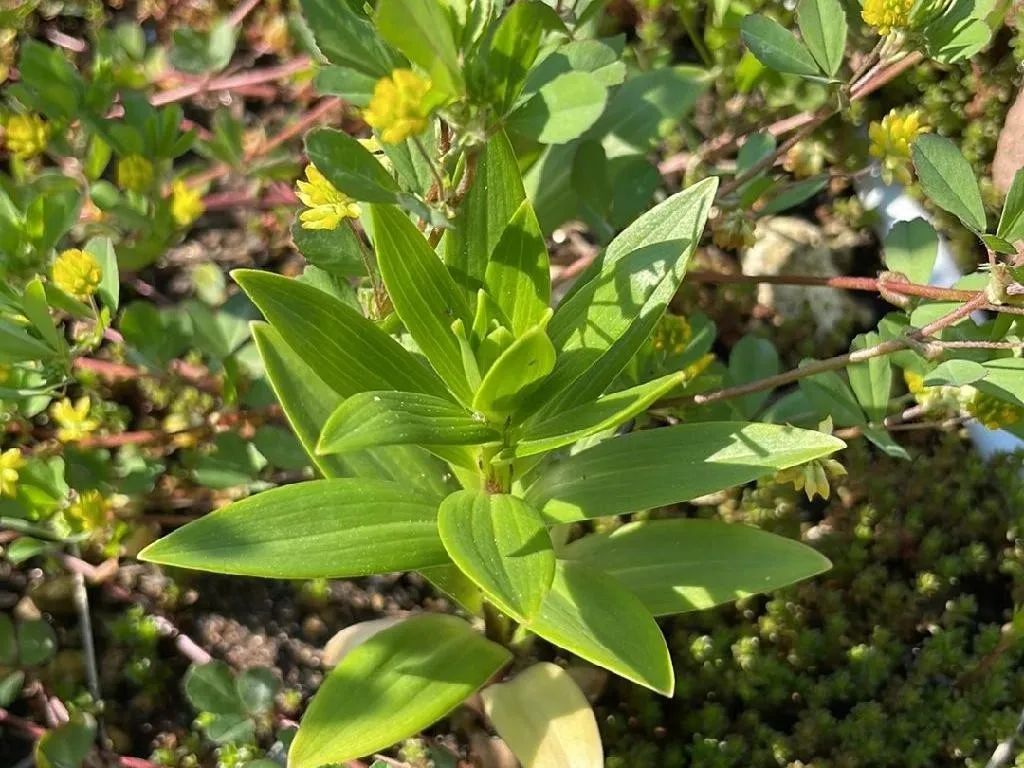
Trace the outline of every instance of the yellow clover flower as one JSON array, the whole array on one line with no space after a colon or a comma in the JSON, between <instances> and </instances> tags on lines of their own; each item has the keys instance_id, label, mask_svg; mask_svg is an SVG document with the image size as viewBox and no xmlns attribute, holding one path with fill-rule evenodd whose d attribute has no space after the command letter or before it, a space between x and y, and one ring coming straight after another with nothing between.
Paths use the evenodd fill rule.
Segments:
<instances>
[{"instance_id":1,"label":"yellow clover flower","mask_svg":"<svg viewBox=\"0 0 1024 768\"><path fill-rule=\"evenodd\" d=\"M45 121L40 116L30 114L28 115L14 115L7 120L5 141L10 152L19 159L26 160L40 155L46 148L49 129Z\"/></svg>"},{"instance_id":2,"label":"yellow clover flower","mask_svg":"<svg viewBox=\"0 0 1024 768\"><path fill-rule=\"evenodd\" d=\"M12 448L0 453L0 496L15 497L19 475L18 470L25 466L25 461L19 449Z\"/></svg>"},{"instance_id":3,"label":"yellow clover flower","mask_svg":"<svg viewBox=\"0 0 1024 768\"><path fill-rule=\"evenodd\" d=\"M887 184L896 179L905 184L911 182L910 169L911 147L916 139L930 130L923 122L921 110L902 110L893 109L879 122L872 122L869 127L870 148L868 153L882 161L882 175Z\"/></svg>"},{"instance_id":4,"label":"yellow clover flower","mask_svg":"<svg viewBox=\"0 0 1024 768\"><path fill-rule=\"evenodd\" d=\"M917 0L863 0L862 18L869 25L874 28L882 35L887 35L894 29L906 28L910 24L912 10Z\"/></svg>"},{"instance_id":5,"label":"yellow clover flower","mask_svg":"<svg viewBox=\"0 0 1024 768\"><path fill-rule=\"evenodd\" d=\"M308 164L305 171L307 181L298 180L296 184L296 193L302 203L309 209L299 214L303 229L312 230L332 230L337 228L344 218L357 218L360 214L360 207L353 199L339 190L313 165Z\"/></svg>"},{"instance_id":6,"label":"yellow clover flower","mask_svg":"<svg viewBox=\"0 0 1024 768\"><path fill-rule=\"evenodd\" d=\"M1024 409L1013 404L983 392L975 391L973 398L965 405L965 410L987 429L994 430L1017 424L1024 415Z\"/></svg>"},{"instance_id":7,"label":"yellow clover flower","mask_svg":"<svg viewBox=\"0 0 1024 768\"><path fill-rule=\"evenodd\" d=\"M154 177L154 168L151 161L140 155L129 155L118 160L116 171L117 185L127 191L144 192L152 185Z\"/></svg>"},{"instance_id":8,"label":"yellow clover flower","mask_svg":"<svg viewBox=\"0 0 1024 768\"><path fill-rule=\"evenodd\" d=\"M189 226L202 215L205 210L201 193L197 190L191 189L183 180L178 180L172 183L171 208L172 216L177 226L184 228Z\"/></svg>"},{"instance_id":9,"label":"yellow clover flower","mask_svg":"<svg viewBox=\"0 0 1024 768\"><path fill-rule=\"evenodd\" d=\"M395 69L390 76L377 81L370 104L363 112L363 119L379 133L382 141L388 144L400 143L410 136L416 135L426 130L430 109L426 98L431 86L430 81L410 69Z\"/></svg>"},{"instance_id":10,"label":"yellow clover flower","mask_svg":"<svg viewBox=\"0 0 1024 768\"><path fill-rule=\"evenodd\" d=\"M65 516L72 528L78 531L89 533L102 528L111 518L111 503L97 490L93 489L79 493L76 499L68 507L65 512Z\"/></svg>"},{"instance_id":11,"label":"yellow clover flower","mask_svg":"<svg viewBox=\"0 0 1024 768\"><path fill-rule=\"evenodd\" d=\"M99 419L89 418L91 403L88 396L83 396L73 404L69 397L51 405L50 414L59 426L56 436L60 442L73 442L79 440L100 427Z\"/></svg>"},{"instance_id":12,"label":"yellow clover flower","mask_svg":"<svg viewBox=\"0 0 1024 768\"><path fill-rule=\"evenodd\" d=\"M78 249L69 249L64 251L55 259L52 270L53 283L64 292L80 300L86 300L98 290L102 277L102 270L99 264L91 254Z\"/></svg>"}]
</instances>

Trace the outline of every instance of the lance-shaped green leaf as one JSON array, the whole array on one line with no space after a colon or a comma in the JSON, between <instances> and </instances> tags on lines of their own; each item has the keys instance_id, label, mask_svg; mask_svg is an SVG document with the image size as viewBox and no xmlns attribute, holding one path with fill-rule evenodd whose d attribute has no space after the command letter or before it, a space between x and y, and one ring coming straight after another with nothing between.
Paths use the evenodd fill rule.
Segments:
<instances>
[{"instance_id":1,"label":"lance-shaped green leaf","mask_svg":"<svg viewBox=\"0 0 1024 768\"><path fill-rule=\"evenodd\" d=\"M674 373L631 388L603 396L592 402L553 416L545 420L524 426L510 449L502 452L501 458L519 458L549 451L571 444L585 437L621 424L645 410L685 381L685 373Z\"/></svg>"},{"instance_id":2,"label":"lance-shaped green leaf","mask_svg":"<svg viewBox=\"0 0 1024 768\"><path fill-rule=\"evenodd\" d=\"M484 73L487 83L488 96L501 116L510 109L521 92L539 51L542 36L546 30L564 29L564 25L553 8L540 2L522 2L512 6L501 19L494 33L487 51Z\"/></svg>"},{"instance_id":3,"label":"lance-shaped green leaf","mask_svg":"<svg viewBox=\"0 0 1024 768\"><path fill-rule=\"evenodd\" d=\"M476 168L471 186L457 213L452 229L446 232L443 248L444 259L452 276L462 289L468 303L475 302L478 289L484 288L486 269L491 255L513 217L526 197L516 156L504 131L499 131L490 137L486 146L476 160Z\"/></svg>"},{"instance_id":4,"label":"lance-shaped green leaf","mask_svg":"<svg viewBox=\"0 0 1024 768\"><path fill-rule=\"evenodd\" d=\"M744 16L740 28L742 40L758 60L766 66L779 72L808 76L821 76L822 72L809 51L792 33L770 18L756 14Z\"/></svg>"},{"instance_id":5,"label":"lance-shaped green leaf","mask_svg":"<svg viewBox=\"0 0 1024 768\"><path fill-rule=\"evenodd\" d=\"M437 0L381 0L377 4L375 21L377 28L384 39L404 54L407 58L427 71L434 87L445 93L454 94L463 89L463 79L451 26L444 6Z\"/></svg>"},{"instance_id":6,"label":"lance-shaped green leaf","mask_svg":"<svg viewBox=\"0 0 1024 768\"><path fill-rule=\"evenodd\" d=\"M349 306L315 287L274 274L252 270L236 270L231 274L287 344L334 391L345 397L362 391L379 390L397 390L447 396L447 389L435 374L389 335Z\"/></svg>"},{"instance_id":7,"label":"lance-shaped green leaf","mask_svg":"<svg viewBox=\"0 0 1024 768\"><path fill-rule=\"evenodd\" d=\"M452 392L463 402L469 403L471 397L458 340L450 327L455 320L462 320L466 328L471 326L473 317L467 302L444 265L412 222L396 208L391 206L372 206L372 217L379 268L395 310L420 348Z\"/></svg>"},{"instance_id":8,"label":"lance-shaped green leaf","mask_svg":"<svg viewBox=\"0 0 1024 768\"><path fill-rule=\"evenodd\" d=\"M988 373L987 369L981 364L971 360L953 359L941 363L925 375L923 382L924 386L964 386L972 384L986 377Z\"/></svg>"},{"instance_id":9,"label":"lance-shaped green leaf","mask_svg":"<svg viewBox=\"0 0 1024 768\"><path fill-rule=\"evenodd\" d=\"M525 500L551 522L564 522L627 513L685 501L751 481L779 470L825 456L846 446L841 440L820 432L775 425L732 422L705 422L641 431L610 439L579 453L544 471L525 493Z\"/></svg>"},{"instance_id":10,"label":"lance-shaped green leaf","mask_svg":"<svg viewBox=\"0 0 1024 768\"><path fill-rule=\"evenodd\" d=\"M986 377L973 385L982 391L1005 400L1019 407L1024 407L1024 359L1018 358L1004 358L987 361L983 365L987 372Z\"/></svg>"},{"instance_id":11,"label":"lance-shaped green leaf","mask_svg":"<svg viewBox=\"0 0 1024 768\"><path fill-rule=\"evenodd\" d=\"M318 768L328 763L338 763L377 752L418 733L445 716L494 676L511 658L509 651L477 634L465 621L450 615L428 614L414 616L374 635L347 654L326 678L305 713L290 749L288 763L291 768Z\"/></svg>"},{"instance_id":12,"label":"lance-shaped green leaf","mask_svg":"<svg viewBox=\"0 0 1024 768\"><path fill-rule=\"evenodd\" d=\"M880 422L886 417L892 384L892 366L889 356L877 356L866 360L849 365L847 371L851 387L870 422ZM876 332L856 336L851 345L851 350L862 350L880 344L881 338Z\"/></svg>"},{"instance_id":13,"label":"lance-shaped green leaf","mask_svg":"<svg viewBox=\"0 0 1024 768\"><path fill-rule=\"evenodd\" d=\"M932 5L941 12L929 20L923 31L924 51L928 57L944 64L950 64L969 59L987 45L992 36L992 28L987 19L994 5L993 0L955 0L951 2Z\"/></svg>"},{"instance_id":14,"label":"lance-shaped green leaf","mask_svg":"<svg viewBox=\"0 0 1024 768\"><path fill-rule=\"evenodd\" d=\"M607 574L577 562L559 560L557 564L553 583L537 617L528 625L529 629L550 642L568 650L586 660L656 692L671 696L675 687L670 656L663 636L652 616L636 596Z\"/></svg>"},{"instance_id":15,"label":"lance-shaped green leaf","mask_svg":"<svg viewBox=\"0 0 1024 768\"><path fill-rule=\"evenodd\" d=\"M804 42L817 63L827 75L834 77L842 63L846 43L847 23L845 12L839 0L801 0L797 8L798 23Z\"/></svg>"},{"instance_id":16,"label":"lance-shaped green leaf","mask_svg":"<svg viewBox=\"0 0 1024 768\"><path fill-rule=\"evenodd\" d=\"M921 185L925 193L932 202L960 219L966 227L981 234L986 228L986 218L981 194L972 168L953 142L946 138L927 133L915 140L912 149L912 158Z\"/></svg>"},{"instance_id":17,"label":"lance-shaped green leaf","mask_svg":"<svg viewBox=\"0 0 1024 768\"><path fill-rule=\"evenodd\" d=\"M800 379L799 387L819 410L822 417L830 416L836 426L863 426L868 422L865 414L850 387L842 377L834 371L826 371Z\"/></svg>"},{"instance_id":18,"label":"lance-shaped green leaf","mask_svg":"<svg viewBox=\"0 0 1024 768\"><path fill-rule=\"evenodd\" d=\"M486 268L485 277L488 292L505 314L515 335L520 335L532 326L539 323L547 310L550 299L550 277L548 256L545 241L531 203L525 199L512 218L494 249Z\"/></svg>"},{"instance_id":19,"label":"lance-shaped green leaf","mask_svg":"<svg viewBox=\"0 0 1024 768\"><path fill-rule=\"evenodd\" d=\"M284 341L272 327L264 323L253 323L253 337L265 369L267 378L293 430L306 452L325 477L367 477L391 480L420 490L432 500L441 501L453 488L445 478L447 470L442 462L415 446L389 447L349 454L324 456L316 453L316 446L327 419L343 401Z\"/></svg>"},{"instance_id":20,"label":"lance-shaped green leaf","mask_svg":"<svg viewBox=\"0 0 1024 768\"><path fill-rule=\"evenodd\" d=\"M640 217L610 244L594 268L594 277L578 287L562 301L552 319L547 332L559 353L554 371L543 390L531 403L545 415L593 400L607 388L648 337L681 282L688 263L703 230L718 183L715 177L700 182L669 198Z\"/></svg>"},{"instance_id":21,"label":"lance-shaped green leaf","mask_svg":"<svg viewBox=\"0 0 1024 768\"><path fill-rule=\"evenodd\" d=\"M730 386L739 386L776 375L780 369L779 357L774 345L769 340L750 335L746 335L734 346L730 353L728 369ZM763 406L770 395L770 391L753 393L737 399L737 406L745 418L752 418Z\"/></svg>"},{"instance_id":22,"label":"lance-shaped green leaf","mask_svg":"<svg viewBox=\"0 0 1024 768\"><path fill-rule=\"evenodd\" d=\"M115 251L111 239L104 237L94 237L89 240L84 250L95 257L101 268L101 283L97 290L97 294L102 302L112 313L116 313L119 305L119 270Z\"/></svg>"},{"instance_id":23,"label":"lance-shaped green leaf","mask_svg":"<svg viewBox=\"0 0 1024 768\"><path fill-rule=\"evenodd\" d=\"M568 672L558 665L547 661L532 665L509 682L489 686L481 692L485 712L499 734L523 765L533 768L604 768L604 758L600 735L595 715L585 696Z\"/></svg>"},{"instance_id":24,"label":"lance-shaped green leaf","mask_svg":"<svg viewBox=\"0 0 1024 768\"><path fill-rule=\"evenodd\" d=\"M353 137L342 131L324 128L312 131L307 135L305 143L308 158L325 177L339 190L356 200L377 203L395 202L398 190L396 183L372 153L364 147Z\"/></svg>"},{"instance_id":25,"label":"lance-shaped green leaf","mask_svg":"<svg viewBox=\"0 0 1024 768\"><path fill-rule=\"evenodd\" d=\"M284 343L280 335L270 326L264 323L252 323L252 335L265 369L267 379L299 441L316 466L325 477L342 477L354 474L341 458L333 456L321 456L315 450L322 426L336 407L342 403L343 398L326 385L305 362Z\"/></svg>"},{"instance_id":26,"label":"lance-shaped green leaf","mask_svg":"<svg viewBox=\"0 0 1024 768\"><path fill-rule=\"evenodd\" d=\"M300 0L303 14L321 52L333 64L349 66L369 77L378 78L388 75L392 68L391 56L377 34L370 21L355 12L348 3L331 0Z\"/></svg>"},{"instance_id":27,"label":"lance-shaped green leaf","mask_svg":"<svg viewBox=\"0 0 1024 768\"><path fill-rule=\"evenodd\" d=\"M437 532L435 503L423 494L396 483L361 478L312 481L276 488L228 505L182 527L147 547L140 555L140 559L161 564L225 574L294 579L337 578L402 571L443 564L449 561Z\"/></svg>"},{"instance_id":28,"label":"lance-shaped green leaf","mask_svg":"<svg viewBox=\"0 0 1024 768\"><path fill-rule=\"evenodd\" d=\"M336 408L324 425L316 451L321 454L337 454L390 445L471 446L500 440L500 434L482 419L449 400L416 393L388 392L365 392L348 398Z\"/></svg>"},{"instance_id":29,"label":"lance-shaped green leaf","mask_svg":"<svg viewBox=\"0 0 1024 768\"><path fill-rule=\"evenodd\" d=\"M829 560L804 544L745 525L693 519L670 519L630 523L609 534L591 534L566 547L563 557L603 570L637 595L649 611L657 616L704 609L754 594L771 591L826 571L832 566Z\"/></svg>"},{"instance_id":30,"label":"lance-shaped green leaf","mask_svg":"<svg viewBox=\"0 0 1024 768\"><path fill-rule=\"evenodd\" d=\"M520 622L527 622L536 615L551 585L555 568L555 557L545 524L537 512L520 499L510 495L492 494L477 490L462 490L451 495L443 501L438 511L438 529L443 543L453 561L486 595L498 608Z\"/></svg>"},{"instance_id":31,"label":"lance-shaped green leaf","mask_svg":"<svg viewBox=\"0 0 1024 768\"><path fill-rule=\"evenodd\" d=\"M1017 171L1006 197L1002 211L997 231L997 235L1002 239L1012 243L1024 238L1024 168Z\"/></svg>"},{"instance_id":32,"label":"lance-shaped green leaf","mask_svg":"<svg viewBox=\"0 0 1024 768\"><path fill-rule=\"evenodd\" d=\"M474 396L472 406L474 410L486 414L492 421L501 422L513 408L550 374L556 363L556 352L545 330L546 321L527 331L514 341L489 368Z\"/></svg>"},{"instance_id":33,"label":"lance-shaped green leaf","mask_svg":"<svg viewBox=\"0 0 1024 768\"><path fill-rule=\"evenodd\" d=\"M909 221L896 222L885 237L884 248L884 258L886 266L890 271L902 273L912 282L925 284L929 282L938 252L938 236L933 227L925 220L920 217Z\"/></svg>"},{"instance_id":34,"label":"lance-shaped green leaf","mask_svg":"<svg viewBox=\"0 0 1024 768\"><path fill-rule=\"evenodd\" d=\"M5 363L39 360L47 360L55 356L55 351L41 341L31 336L19 326L10 321L0 318L0 362Z\"/></svg>"},{"instance_id":35,"label":"lance-shaped green leaf","mask_svg":"<svg viewBox=\"0 0 1024 768\"><path fill-rule=\"evenodd\" d=\"M509 131L546 144L563 144L580 137L595 123L604 111L608 98L608 90L597 77L587 72L573 71L560 75L540 88L538 92L510 114L506 122Z\"/></svg>"},{"instance_id":36,"label":"lance-shaped green leaf","mask_svg":"<svg viewBox=\"0 0 1024 768\"><path fill-rule=\"evenodd\" d=\"M22 298L22 311L53 351L62 351L66 346L62 336L58 331L49 311L45 290L42 282L37 276L25 286Z\"/></svg>"}]
</instances>

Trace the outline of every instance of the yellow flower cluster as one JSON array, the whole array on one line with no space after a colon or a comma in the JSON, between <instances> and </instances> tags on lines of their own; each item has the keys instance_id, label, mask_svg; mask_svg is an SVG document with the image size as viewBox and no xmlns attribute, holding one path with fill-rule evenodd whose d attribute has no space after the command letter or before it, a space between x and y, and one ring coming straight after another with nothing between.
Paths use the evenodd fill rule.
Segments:
<instances>
[{"instance_id":1,"label":"yellow flower cluster","mask_svg":"<svg viewBox=\"0 0 1024 768\"><path fill-rule=\"evenodd\" d=\"M661 319L656 327L653 339L653 348L655 352L667 359L674 357L683 353L691 341L693 333L692 328L688 321L682 316L667 314ZM683 368L683 372L686 380L691 381L704 372L714 360L714 355L706 354Z\"/></svg>"},{"instance_id":2,"label":"yellow flower cluster","mask_svg":"<svg viewBox=\"0 0 1024 768\"><path fill-rule=\"evenodd\" d=\"M880 121L872 122L869 127L870 148L868 153L882 161L882 175L887 184L895 179L904 184L911 182L910 165L911 147L916 139L930 130L924 123L921 111L916 109L902 111L893 109Z\"/></svg>"},{"instance_id":3,"label":"yellow flower cluster","mask_svg":"<svg viewBox=\"0 0 1024 768\"><path fill-rule=\"evenodd\" d=\"M12 497L16 495L19 471L26 463L19 449L12 448L0 453L0 497L5 496Z\"/></svg>"},{"instance_id":4,"label":"yellow flower cluster","mask_svg":"<svg viewBox=\"0 0 1024 768\"><path fill-rule=\"evenodd\" d=\"M426 130L430 109L426 98L431 86L430 81L410 69L395 69L390 76L377 81L370 104L363 112L363 119L379 133L382 141L388 144L400 143L410 136L416 135Z\"/></svg>"},{"instance_id":5,"label":"yellow flower cluster","mask_svg":"<svg viewBox=\"0 0 1024 768\"><path fill-rule=\"evenodd\" d=\"M357 218L360 214L360 207L353 199L336 188L314 165L310 164L305 168L306 180L296 181L296 192L301 202L309 209L301 213L299 217L303 228L309 230L332 230L337 228L344 218Z\"/></svg>"},{"instance_id":6,"label":"yellow flower cluster","mask_svg":"<svg viewBox=\"0 0 1024 768\"><path fill-rule=\"evenodd\" d=\"M913 8L917 0L863 0L862 17L864 21L883 35L889 34L893 29L906 28L909 24Z\"/></svg>"},{"instance_id":7,"label":"yellow flower cluster","mask_svg":"<svg viewBox=\"0 0 1024 768\"><path fill-rule=\"evenodd\" d=\"M988 429L993 430L1013 425L1021 421L1024 416L1024 409L986 393L976 391L973 397L964 407L967 412Z\"/></svg>"},{"instance_id":8,"label":"yellow flower cluster","mask_svg":"<svg viewBox=\"0 0 1024 768\"><path fill-rule=\"evenodd\" d=\"M53 283L64 292L80 300L86 300L96 292L100 285L102 277L102 270L99 264L91 254L78 249L69 249L64 251L55 259L52 270Z\"/></svg>"},{"instance_id":9,"label":"yellow flower cluster","mask_svg":"<svg viewBox=\"0 0 1024 768\"><path fill-rule=\"evenodd\" d=\"M172 183L171 208L172 216L176 225L182 228L188 227L206 211L199 190L190 189L181 179Z\"/></svg>"},{"instance_id":10,"label":"yellow flower cluster","mask_svg":"<svg viewBox=\"0 0 1024 768\"><path fill-rule=\"evenodd\" d=\"M50 415L59 426L56 435L58 440L62 442L73 442L81 439L99 428L100 424L99 419L89 417L91 403L88 396L83 396L74 403L67 397L62 400L53 404L50 409Z\"/></svg>"},{"instance_id":11,"label":"yellow flower cluster","mask_svg":"<svg viewBox=\"0 0 1024 768\"><path fill-rule=\"evenodd\" d=\"M117 184L122 189L141 193L145 191L152 185L154 177L154 168L151 161L140 155L129 155L118 160L116 171Z\"/></svg>"},{"instance_id":12,"label":"yellow flower cluster","mask_svg":"<svg viewBox=\"0 0 1024 768\"><path fill-rule=\"evenodd\" d=\"M825 144L821 141L808 139L798 142L786 153L783 163L784 169L798 178L807 178L821 173L824 167L826 156Z\"/></svg>"},{"instance_id":13,"label":"yellow flower cluster","mask_svg":"<svg viewBox=\"0 0 1024 768\"><path fill-rule=\"evenodd\" d=\"M39 155L45 150L48 136L48 127L45 121L37 115L15 115L9 118L6 125L5 141L8 149L15 156L23 160L30 159Z\"/></svg>"},{"instance_id":14,"label":"yellow flower cluster","mask_svg":"<svg viewBox=\"0 0 1024 768\"><path fill-rule=\"evenodd\" d=\"M65 516L72 529L79 532L90 533L103 528L111 519L111 505L108 499L102 495L100 491L93 489L79 493L77 497L68 507L65 512Z\"/></svg>"}]
</instances>

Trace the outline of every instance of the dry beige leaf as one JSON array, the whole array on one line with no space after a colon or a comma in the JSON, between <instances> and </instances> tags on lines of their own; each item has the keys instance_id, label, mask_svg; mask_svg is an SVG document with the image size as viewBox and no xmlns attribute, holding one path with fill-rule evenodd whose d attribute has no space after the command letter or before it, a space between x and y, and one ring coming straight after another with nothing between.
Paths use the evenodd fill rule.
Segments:
<instances>
[{"instance_id":1,"label":"dry beige leaf","mask_svg":"<svg viewBox=\"0 0 1024 768\"><path fill-rule=\"evenodd\" d=\"M494 727L526 768L602 768L604 762L602 745L595 716L585 697L570 675L559 666L549 663L539 663L527 669L509 682L489 686L481 692L486 712Z\"/></svg>"},{"instance_id":2,"label":"dry beige leaf","mask_svg":"<svg viewBox=\"0 0 1024 768\"><path fill-rule=\"evenodd\" d=\"M322 660L324 666L330 668L337 666L344 657L355 648L379 632L393 626L402 621L405 617L386 617L384 618L358 623L345 628L336 633L324 646Z\"/></svg>"}]
</instances>

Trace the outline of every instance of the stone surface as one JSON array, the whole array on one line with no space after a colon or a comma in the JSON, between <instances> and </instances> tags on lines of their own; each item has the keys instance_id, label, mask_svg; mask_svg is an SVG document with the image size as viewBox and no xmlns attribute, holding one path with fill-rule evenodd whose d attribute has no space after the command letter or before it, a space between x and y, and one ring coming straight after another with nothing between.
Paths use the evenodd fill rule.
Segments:
<instances>
[{"instance_id":1,"label":"stone surface","mask_svg":"<svg viewBox=\"0 0 1024 768\"><path fill-rule=\"evenodd\" d=\"M750 275L809 275L823 277L837 277L844 273L835 264L835 253L846 246L827 237L820 227L803 219L782 216L760 219L755 230L756 241L742 257L743 273ZM800 320L809 309L814 321L813 333L819 338L826 336L842 321L851 318L859 319L866 310L845 291L824 287L791 286L761 284L758 288L757 300L759 304L771 308L780 320Z\"/></svg>"},{"instance_id":2,"label":"stone surface","mask_svg":"<svg viewBox=\"0 0 1024 768\"><path fill-rule=\"evenodd\" d=\"M1004 193L1008 191L1016 172L1024 166L1024 89L1018 94L1015 102L1009 111L999 137L992 167L992 177L997 188Z\"/></svg>"}]
</instances>

